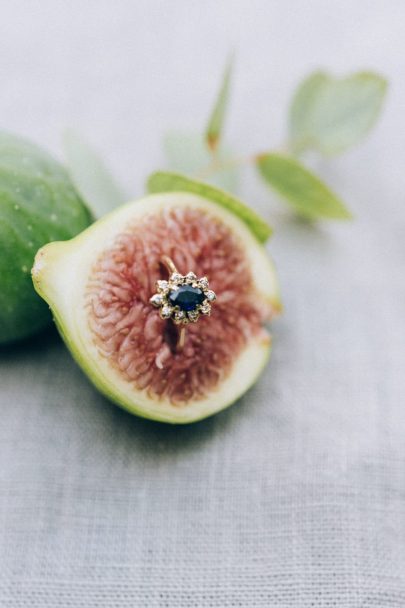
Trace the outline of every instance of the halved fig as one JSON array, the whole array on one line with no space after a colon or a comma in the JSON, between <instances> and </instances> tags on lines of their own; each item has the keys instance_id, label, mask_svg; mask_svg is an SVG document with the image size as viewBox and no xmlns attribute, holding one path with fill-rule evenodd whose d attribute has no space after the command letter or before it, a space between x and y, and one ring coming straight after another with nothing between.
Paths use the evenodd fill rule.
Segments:
<instances>
[{"instance_id":1,"label":"halved fig","mask_svg":"<svg viewBox=\"0 0 405 608\"><path fill-rule=\"evenodd\" d=\"M76 360L99 390L117 404L140 416L171 423L187 423L204 418L229 406L254 383L269 357L271 341L265 325L280 307L277 282L273 266L265 250L246 221L225 205L192 193L171 192L151 195L122 207L101 219L72 240L49 244L38 251L33 271L34 287L51 307L60 332ZM164 319L151 298L157 291L157 282L169 280L162 259L171 259L181 275L206 277L213 292L211 314L201 314L196 322L178 325L171 319ZM188 290L199 305L202 301L197 291L204 286L204 282ZM184 326L186 330L184 347L178 348L178 333ZM171 296L170 302L174 306L182 300Z\"/></svg>"}]
</instances>

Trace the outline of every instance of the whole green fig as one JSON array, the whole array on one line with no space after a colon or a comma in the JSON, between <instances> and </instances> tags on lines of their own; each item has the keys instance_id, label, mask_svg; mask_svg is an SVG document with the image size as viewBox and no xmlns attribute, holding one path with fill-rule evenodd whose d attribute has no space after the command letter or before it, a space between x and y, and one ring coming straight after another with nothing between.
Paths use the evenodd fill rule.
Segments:
<instances>
[{"instance_id":1,"label":"whole green fig","mask_svg":"<svg viewBox=\"0 0 405 608\"><path fill-rule=\"evenodd\" d=\"M37 250L49 241L70 239L91 224L91 215L75 189L65 169L42 149L23 139L0 131L0 345L32 335L47 326L51 320L49 309L33 288L30 272Z\"/></svg>"}]
</instances>

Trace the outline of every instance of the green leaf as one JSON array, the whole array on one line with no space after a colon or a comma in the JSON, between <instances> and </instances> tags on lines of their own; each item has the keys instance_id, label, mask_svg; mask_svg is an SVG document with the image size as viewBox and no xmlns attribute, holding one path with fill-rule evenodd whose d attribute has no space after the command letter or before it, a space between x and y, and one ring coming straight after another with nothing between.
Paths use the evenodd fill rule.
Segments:
<instances>
[{"instance_id":1,"label":"green leaf","mask_svg":"<svg viewBox=\"0 0 405 608\"><path fill-rule=\"evenodd\" d=\"M314 72L305 79L298 87L293 97L289 113L289 119L290 139L292 144L298 152L310 146L313 135L311 132L311 122L314 109L322 89L327 86L329 78L327 74L323 72Z\"/></svg>"},{"instance_id":2,"label":"green leaf","mask_svg":"<svg viewBox=\"0 0 405 608\"><path fill-rule=\"evenodd\" d=\"M176 173L162 172L156 172L151 175L147 182L147 188L150 193L173 192L189 192L198 195L214 202L224 207L235 214L248 226L259 241L263 243L267 241L272 232L271 227L253 210L238 199L224 191L217 188L206 183L197 181Z\"/></svg>"},{"instance_id":3,"label":"green leaf","mask_svg":"<svg viewBox=\"0 0 405 608\"><path fill-rule=\"evenodd\" d=\"M338 79L322 72L315 72L306 79L299 86L293 97L289 115L290 146L294 153L299 153L307 149L314 149L327 156L337 155L359 142L374 125L381 111L387 88L387 83L385 79L377 74L370 72L359 72L342 79Z\"/></svg>"},{"instance_id":4,"label":"green leaf","mask_svg":"<svg viewBox=\"0 0 405 608\"><path fill-rule=\"evenodd\" d=\"M164 137L164 147L165 155L168 161L168 167L170 171L182 173L191 176L199 176L207 168L212 167L212 172L207 173L206 181L227 191L236 192L238 184L238 175L235 167L230 167L216 170L213 166L213 161L219 167L231 160L231 155L229 151L221 146L217 150L214 161L212 156L208 150L204 138L201 134L186 132L171 131Z\"/></svg>"},{"instance_id":5,"label":"green leaf","mask_svg":"<svg viewBox=\"0 0 405 608\"><path fill-rule=\"evenodd\" d=\"M215 152L218 146L223 126L229 95L231 76L233 63L232 59L230 59L224 72L219 92L214 106L210 116L205 135L206 142L211 152Z\"/></svg>"},{"instance_id":6,"label":"green leaf","mask_svg":"<svg viewBox=\"0 0 405 608\"><path fill-rule=\"evenodd\" d=\"M110 211L117 206L125 202L126 196L115 181L102 160L96 153L78 134L71 130L64 132L63 140L63 144L68 171L77 189L93 211L96 217L100 217Z\"/></svg>"},{"instance_id":7,"label":"green leaf","mask_svg":"<svg viewBox=\"0 0 405 608\"><path fill-rule=\"evenodd\" d=\"M257 158L257 166L261 175L268 184L290 203L299 215L312 219L320 218L337 219L342 220L351 218L351 214L337 196L331 191L327 185L294 158L275 153L263 154Z\"/></svg>"}]
</instances>

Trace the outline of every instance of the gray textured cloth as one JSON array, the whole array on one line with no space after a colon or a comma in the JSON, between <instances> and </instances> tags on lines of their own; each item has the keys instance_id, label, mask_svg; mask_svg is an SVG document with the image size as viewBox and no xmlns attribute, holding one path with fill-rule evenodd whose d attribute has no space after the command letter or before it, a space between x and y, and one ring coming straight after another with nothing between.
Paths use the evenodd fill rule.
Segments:
<instances>
[{"instance_id":1,"label":"gray textured cloth","mask_svg":"<svg viewBox=\"0 0 405 608\"><path fill-rule=\"evenodd\" d=\"M226 412L194 426L174 428L133 418L98 395L71 359L55 332L0 352L0 606L11 607L107 608L162 607L399 608L405 607L405 330L404 237L405 147L403 123L405 57L402 26L405 10L403 2L186 2L43 2L3 2L0 26L1 126L23 133L57 151L59 133L65 125L76 125L101 148L131 189L141 192L144 175L159 164L159 138L165 127L203 124L226 51L237 41L239 61L229 128L237 153L264 148L281 139L283 114L292 87L303 74L321 64L340 72L370 66L384 71L393 82L384 118L368 142L344 158L319 168L353 208L357 218L352 224L311 227L291 219L250 174L243 177L243 194L275 224L277 234L269 246L280 272L286 314L274 324L274 355L261 380L240 402Z\"/></svg>"}]
</instances>

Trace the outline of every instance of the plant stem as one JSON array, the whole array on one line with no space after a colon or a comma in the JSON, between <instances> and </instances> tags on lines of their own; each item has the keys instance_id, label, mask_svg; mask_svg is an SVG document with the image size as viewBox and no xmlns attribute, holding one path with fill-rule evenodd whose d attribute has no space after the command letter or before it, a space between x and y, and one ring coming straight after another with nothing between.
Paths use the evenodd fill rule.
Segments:
<instances>
[{"instance_id":1,"label":"plant stem","mask_svg":"<svg viewBox=\"0 0 405 608\"><path fill-rule=\"evenodd\" d=\"M214 156L210 164L203 168L195 174L195 178L203 180L220 171L222 171L245 165L251 164L255 161L256 155L253 156L240 158L229 159L225 161L221 160L217 157Z\"/></svg>"},{"instance_id":2,"label":"plant stem","mask_svg":"<svg viewBox=\"0 0 405 608\"><path fill-rule=\"evenodd\" d=\"M233 158L226 160L220 160L216 151L212 156L211 162L205 167L204 167L194 174L195 179L203 180L218 172L246 165L254 164L261 155L258 153L247 157ZM289 154L292 152L288 141L278 147L274 152L278 151L279 153ZM263 153L267 154L268 152Z\"/></svg>"}]
</instances>

